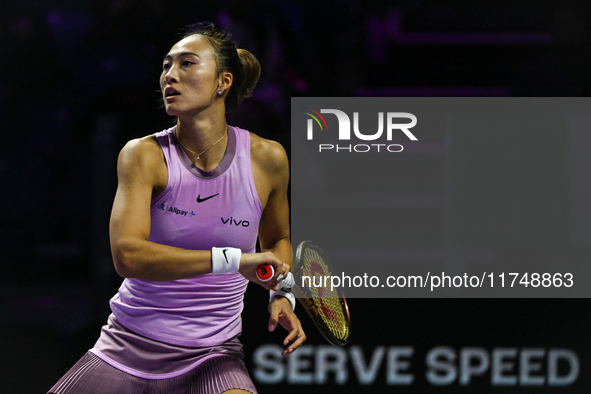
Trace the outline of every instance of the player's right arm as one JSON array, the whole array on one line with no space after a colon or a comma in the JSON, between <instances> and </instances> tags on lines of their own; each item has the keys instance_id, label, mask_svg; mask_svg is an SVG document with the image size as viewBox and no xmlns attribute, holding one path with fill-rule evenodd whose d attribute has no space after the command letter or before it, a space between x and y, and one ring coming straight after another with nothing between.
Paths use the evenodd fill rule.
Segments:
<instances>
[{"instance_id":1,"label":"player's right arm","mask_svg":"<svg viewBox=\"0 0 591 394\"><path fill-rule=\"evenodd\" d=\"M113 259L116 270L121 277L160 281L175 280L211 273L211 250L190 250L163 245L149 241L151 222L151 198L165 189L168 179L167 169L162 151L155 137L151 136L128 142L120 153L117 165L118 185L110 220L110 240ZM283 264L271 252L261 254L242 254L241 263L241 272L245 266L252 269L252 275L245 275L248 279L257 281L254 272L258 264L265 262L272 264L280 273L284 271ZM266 288L274 287L275 282L260 283Z\"/></svg>"},{"instance_id":2,"label":"player's right arm","mask_svg":"<svg viewBox=\"0 0 591 394\"><path fill-rule=\"evenodd\" d=\"M151 219L150 209L152 196L163 190L167 183L168 174L162 151L153 136L129 141L120 152L117 165L118 185L110 220L110 238L112 255L116 270L121 277L154 280L170 280L184 278L211 272L211 253L206 251L192 251L149 242Z\"/></svg>"}]
</instances>

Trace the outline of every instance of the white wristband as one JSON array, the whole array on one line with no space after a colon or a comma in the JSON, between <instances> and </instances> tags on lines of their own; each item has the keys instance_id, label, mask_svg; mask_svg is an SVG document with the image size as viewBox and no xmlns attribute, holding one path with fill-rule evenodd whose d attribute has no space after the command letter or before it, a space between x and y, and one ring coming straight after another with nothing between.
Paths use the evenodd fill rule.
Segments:
<instances>
[{"instance_id":1,"label":"white wristband","mask_svg":"<svg viewBox=\"0 0 591 394\"><path fill-rule=\"evenodd\" d=\"M287 298L291 304L292 310L296 310L295 309L296 302L295 301L296 299L293 293L287 289L281 289L277 291L273 290L270 290L270 298L269 302L272 302L275 297L280 296Z\"/></svg>"},{"instance_id":2,"label":"white wristband","mask_svg":"<svg viewBox=\"0 0 591 394\"><path fill-rule=\"evenodd\" d=\"M211 251L212 255L212 274L215 275L229 273L238 273L239 271L241 256L242 252L239 248L225 247L221 248L213 247Z\"/></svg>"}]
</instances>

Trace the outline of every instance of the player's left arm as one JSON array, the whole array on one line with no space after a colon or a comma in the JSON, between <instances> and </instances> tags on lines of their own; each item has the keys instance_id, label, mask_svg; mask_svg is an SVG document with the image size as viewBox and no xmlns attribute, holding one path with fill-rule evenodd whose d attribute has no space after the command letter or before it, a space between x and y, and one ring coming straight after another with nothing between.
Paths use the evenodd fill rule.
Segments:
<instances>
[{"instance_id":1,"label":"player's left arm","mask_svg":"<svg viewBox=\"0 0 591 394\"><path fill-rule=\"evenodd\" d=\"M263 252L270 251L286 264L291 265L292 250L290 240L289 207L287 192L289 180L289 165L286 153L282 146L277 143L254 136L252 140L253 173L258 188L263 188L258 193L264 208L259 227L259 242ZM302 344L306 339L301 323L293 311L290 303L285 297L276 297L269 305L269 331L273 331L279 323L289 332L283 343L286 347L282 354L285 355L292 352Z\"/></svg>"}]
</instances>

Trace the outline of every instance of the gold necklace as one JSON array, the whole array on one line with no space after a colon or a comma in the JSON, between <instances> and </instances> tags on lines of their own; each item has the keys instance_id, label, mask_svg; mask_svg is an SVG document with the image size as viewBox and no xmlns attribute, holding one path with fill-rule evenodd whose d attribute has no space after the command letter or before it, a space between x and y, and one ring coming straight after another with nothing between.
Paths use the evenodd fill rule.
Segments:
<instances>
[{"instance_id":1,"label":"gold necklace","mask_svg":"<svg viewBox=\"0 0 591 394\"><path fill-rule=\"evenodd\" d=\"M200 153L198 153L192 150L187 147L181 142L179 137L178 135L178 131L175 132L176 134L177 139L183 148L192 153L197 155L196 160L196 161L200 161L200 156L206 152L221 141L226 135L227 134L227 130L226 128L226 132L212 145L211 146Z\"/></svg>"}]
</instances>

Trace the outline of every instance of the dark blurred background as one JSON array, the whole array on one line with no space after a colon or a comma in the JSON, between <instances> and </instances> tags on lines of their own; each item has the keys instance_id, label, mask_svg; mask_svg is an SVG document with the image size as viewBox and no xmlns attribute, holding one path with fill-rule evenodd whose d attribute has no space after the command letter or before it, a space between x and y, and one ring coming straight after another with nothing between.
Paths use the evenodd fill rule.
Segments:
<instances>
[{"instance_id":1,"label":"dark blurred background","mask_svg":"<svg viewBox=\"0 0 591 394\"><path fill-rule=\"evenodd\" d=\"M109 214L115 191L117 154L126 141L170 127L172 120L162 109L158 84L162 58L179 37L182 27L199 20L212 21L232 33L239 45L253 52L262 64L263 73L255 95L229 116L229 122L280 142L289 150L289 98L295 96L450 96L541 96L588 97L591 90L589 7L585 1L533 0L495 1L410 0L390 1L328 0L323 1L239 0L144 0L80 1L69 0L27 1L3 0L0 6L0 123L3 137L0 146L0 178L6 190L0 194L0 304L0 370L3 393L44 393L94 342L109 312L108 301L121 283L112 266L108 238ZM457 308L477 311L492 307L500 317L510 315L522 336L533 325L549 323L542 301L527 303L459 301L414 301L396 306L412 315L418 309ZM591 304L585 301L551 303L553 311L569 322L569 330L556 326L562 336L589 322L583 317ZM528 344L516 335L498 343L492 329L473 341L487 346ZM456 318L437 313L417 318L428 326L438 326ZM267 297L263 292L249 288L247 311L251 312ZM245 323L245 336L267 325L264 307L258 320ZM567 194L565 156L557 156L557 165L565 171L553 175ZM421 333L435 341L433 334L410 329L406 342L421 341ZM561 212L557 231L568 228L568 212ZM375 313L393 306L384 300L375 302ZM554 146L567 143L543 138L539 142ZM540 346L559 346L541 335ZM450 343L461 340L447 334ZM244 344L250 352L257 344ZM587 339L582 350L591 350Z\"/></svg>"}]
</instances>

